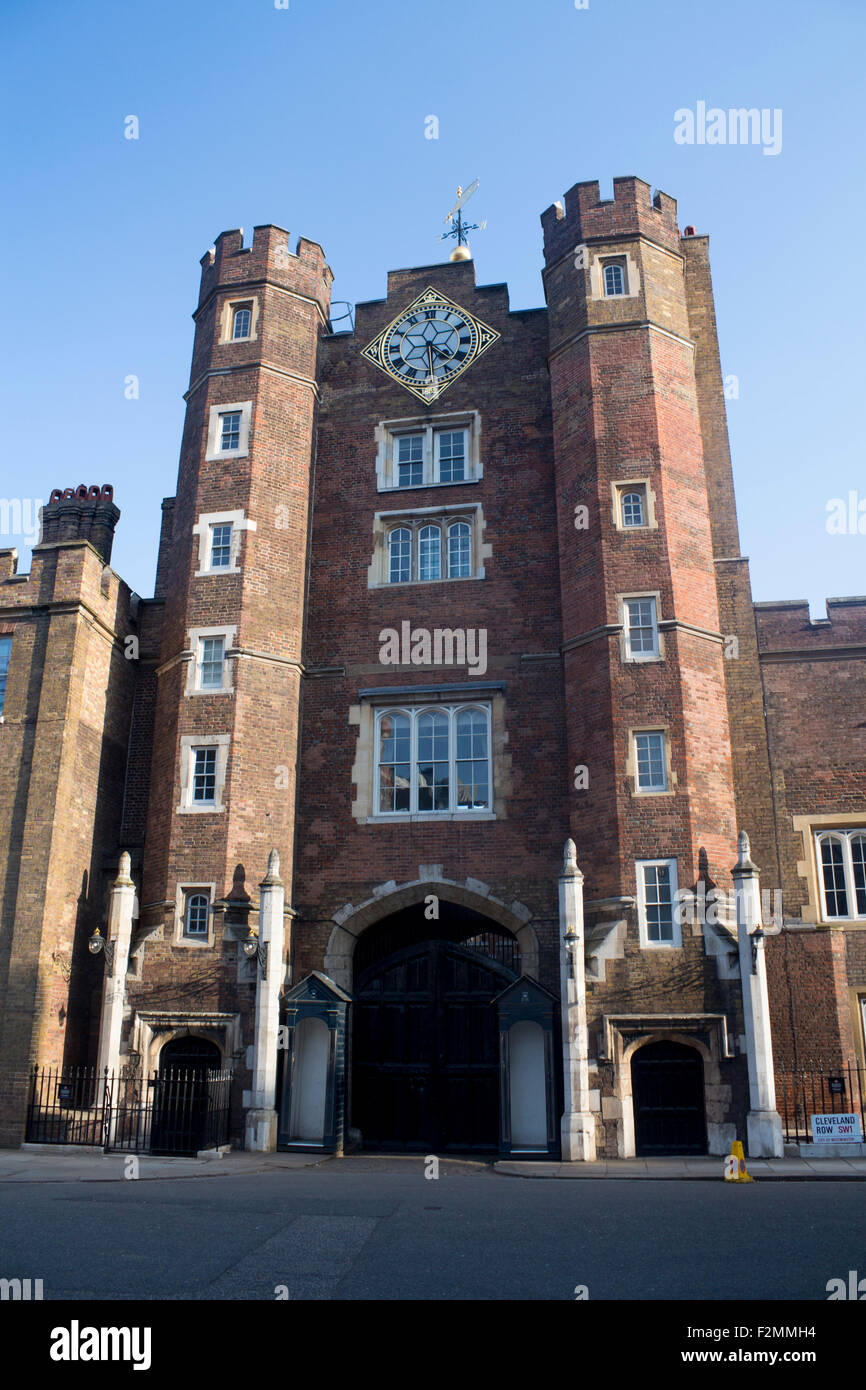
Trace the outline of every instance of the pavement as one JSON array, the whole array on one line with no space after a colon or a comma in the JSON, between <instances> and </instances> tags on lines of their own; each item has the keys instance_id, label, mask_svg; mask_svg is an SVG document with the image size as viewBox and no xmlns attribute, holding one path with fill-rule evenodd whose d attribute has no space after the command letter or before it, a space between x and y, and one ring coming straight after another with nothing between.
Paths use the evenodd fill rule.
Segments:
<instances>
[{"instance_id":1,"label":"pavement","mask_svg":"<svg viewBox=\"0 0 866 1390\"><path fill-rule=\"evenodd\" d=\"M152 1157L48 1145L0 1150L0 1183L110 1182L133 1177L143 1180L231 1177L323 1167L349 1172L403 1172L426 1163L424 1155L381 1155L362 1153L339 1157L318 1154L283 1153L260 1154L234 1150L195 1157ZM484 1174L526 1179L605 1180L719 1180L723 1177L724 1157L676 1157L599 1160L593 1163L572 1163L440 1157L440 1163L451 1173ZM784 1157L780 1159L747 1159L748 1173L758 1182L866 1180L866 1159Z\"/></svg>"}]
</instances>

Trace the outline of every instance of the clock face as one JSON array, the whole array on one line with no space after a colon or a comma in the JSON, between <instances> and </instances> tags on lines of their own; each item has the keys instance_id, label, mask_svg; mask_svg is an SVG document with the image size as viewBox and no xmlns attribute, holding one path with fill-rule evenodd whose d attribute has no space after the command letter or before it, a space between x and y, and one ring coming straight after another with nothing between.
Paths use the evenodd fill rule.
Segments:
<instances>
[{"instance_id":1,"label":"clock face","mask_svg":"<svg viewBox=\"0 0 866 1390\"><path fill-rule=\"evenodd\" d=\"M498 338L499 334L436 290L429 288L363 350L363 355L422 400L433 401Z\"/></svg>"}]
</instances>

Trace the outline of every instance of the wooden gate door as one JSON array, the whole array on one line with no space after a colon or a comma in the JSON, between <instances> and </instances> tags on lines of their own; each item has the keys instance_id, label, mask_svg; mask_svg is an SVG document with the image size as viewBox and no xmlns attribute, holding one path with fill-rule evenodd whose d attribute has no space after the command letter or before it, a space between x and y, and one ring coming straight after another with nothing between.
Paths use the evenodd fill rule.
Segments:
<instances>
[{"instance_id":1,"label":"wooden gate door","mask_svg":"<svg viewBox=\"0 0 866 1390\"><path fill-rule=\"evenodd\" d=\"M497 1020L491 999L514 978L511 973L454 942L436 940L414 944L368 967L357 980L353 1010L353 1124L362 1131L365 1147L386 1150L437 1152L495 1151L499 1133L499 1070Z\"/></svg>"},{"instance_id":2,"label":"wooden gate door","mask_svg":"<svg viewBox=\"0 0 866 1390\"><path fill-rule=\"evenodd\" d=\"M659 1041L640 1048L633 1056L631 1065L636 1149L638 1155L704 1154L707 1150L704 1098L703 1060L695 1049L672 1041Z\"/></svg>"}]
</instances>

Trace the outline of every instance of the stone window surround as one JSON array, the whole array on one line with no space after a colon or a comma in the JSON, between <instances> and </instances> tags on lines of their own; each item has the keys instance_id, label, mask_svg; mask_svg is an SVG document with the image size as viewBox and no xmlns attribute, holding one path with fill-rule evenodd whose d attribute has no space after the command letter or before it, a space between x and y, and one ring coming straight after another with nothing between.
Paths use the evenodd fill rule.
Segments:
<instances>
[{"instance_id":1,"label":"stone window surround","mask_svg":"<svg viewBox=\"0 0 866 1390\"><path fill-rule=\"evenodd\" d=\"M205 461L234 459L248 457L252 407L252 401L216 404L209 407L207 440ZM219 444L221 428L220 417L229 413L241 413L239 449L220 449Z\"/></svg>"},{"instance_id":2,"label":"stone window surround","mask_svg":"<svg viewBox=\"0 0 866 1390\"><path fill-rule=\"evenodd\" d=\"M259 297L247 294L242 296L228 297L223 302L220 313L218 342L223 343L248 343L256 339L260 309ZM234 309L248 306L251 310L250 333L244 338L237 338L232 337L234 314ZM225 410L226 406L219 409Z\"/></svg>"},{"instance_id":3,"label":"stone window surround","mask_svg":"<svg viewBox=\"0 0 866 1390\"><path fill-rule=\"evenodd\" d=\"M372 559L367 571L367 589L381 588L398 589L414 585L466 582L485 578L484 560L492 558L492 545L481 540L486 526L481 502L451 507L445 505L422 508L410 508L376 512L373 521L374 549ZM467 521L471 528L471 575L452 579L445 574L438 580L413 579L392 584L389 580L388 533L403 521L415 532L418 524L425 521L438 522L442 529L442 566L447 572L447 524L462 520ZM417 567L413 553L413 570Z\"/></svg>"},{"instance_id":4,"label":"stone window surround","mask_svg":"<svg viewBox=\"0 0 866 1390\"><path fill-rule=\"evenodd\" d=\"M507 818L507 798L512 791L511 770L511 755L507 748L509 736L505 726L505 696L491 688L488 696L482 691L464 692L456 683L448 693L408 687L403 691L379 696L363 696L358 704L349 707L348 723L358 729L355 757L351 775L354 795L350 812L358 824L382 826L413 822L431 822L442 823L454 821L468 824ZM490 705L490 752L493 807L491 811L464 812L374 813L376 768L376 715L382 709L411 703L428 706L443 702Z\"/></svg>"},{"instance_id":5,"label":"stone window surround","mask_svg":"<svg viewBox=\"0 0 866 1390\"><path fill-rule=\"evenodd\" d=\"M620 654L622 662L628 664L651 664L665 661L664 635L660 626L662 620L661 593L658 589L653 591L634 591L617 595L617 619L622 628L620 635ZM628 625L625 606L628 601L640 599L655 599L655 630L657 650L654 654L631 654L628 649Z\"/></svg>"},{"instance_id":6,"label":"stone window surround","mask_svg":"<svg viewBox=\"0 0 866 1390\"><path fill-rule=\"evenodd\" d=\"M401 493L428 487L443 487L460 486L479 482L484 474L480 451L481 433L481 417L478 411L464 411L437 415L420 415L381 421L374 427L377 446L376 469L378 491L396 491ZM394 457L396 437L401 434L430 432L431 440L433 431L450 429L468 430L468 445L466 463L466 479L444 482L434 481L432 476L433 464L432 454L425 446L425 482L407 487L398 487L396 481L396 467Z\"/></svg>"},{"instance_id":7,"label":"stone window surround","mask_svg":"<svg viewBox=\"0 0 866 1390\"><path fill-rule=\"evenodd\" d=\"M611 482L612 518L615 529L625 533L639 533L652 529L658 529L655 508L656 497L647 476L624 479L618 479ZM645 501L646 518L643 526L625 526L622 521L621 498L628 490L643 489Z\"/></svg>"},{"instance_id":8,"label":"stone window surround","mask_svg":"<svg viewBox=\"0 0 866 1390\"><path fill-rule=\"evenodd\" d=\"M176 889L176 902L175 919L172 946L195 949L205 949L214 947L214 907L217 885L213 882L209 883L199 880L177 882ZM192 937L184 935L187 901L187 897L196 893L205 894L208 898L208 930L207 937Z\"/></svg>"},{"instance_id":9,"label":"stone window surround","mask_svg":"<svg viewBox=\"0 0 866 1390\"><path fill-rule=\"evenodd\" d=\"M187 662L186 696L209 696L235 693L232 681L233 668L229 658L229 651L234 646L238 625L220 625L222 626L195 628L190 629L188 635L192 659ZM224 636L223 684L219 687L201 687L200 682L202 639Z\"/></svg>"},{"instance_id":10,"label":"stone window surround","mask_svg":"<svg viewBox=\"0 0 866 1390\"><path fill-rule=\"evenodd\" d=\"M638 263L629 252L599 251L592 253L589 267L590 297L594 299L620 301L639 296L641 280ZM604 266L610 263L615 263L623 266L625 286L623 295L606 295L604 288Z\"/></svg>"},{"instance_id":11,"label":"stone window surround","mask_svg":"<svg viewBox=\"0 0 866 1390\"><path fill-rule=\"evenodd\" d=\"M682 930L677 918L676 908L678 885L677 858L660 857L639 859L635 861L636 875L636 897L640 945L642 949L655 950L673 950L682 948ZM670 878L673 940L668 942L657 942L649 940L646 917L645 888L643 870L644 866L668 866L671 870Z\"/></svg>"},{"instance_id":12,"label":"stone window surround","mask_svg":"<svg viewBox=\"0 0 866 1390\"><path fill-rule=\"evenodd\" d=\"M200 513L192 531L193 535L197 535L199 539L199 566L194 577L214 576L241 573L238 558L241 531L257 531L257 522L247 518L243 510ZM232 564L227 567L210 568L210 533L212 525L231 523L233 528L232 545Z\"/></svg>"},{"instance_id":13,"label":"stone window surround","mask_svg":"<svg viewBox=\"0 0 866 1390\"><path fill-rule=\"evenodd\" d=\"M865 918L824 918L823 913L823 895L821 891L820 871L817 859L816 834L824 831L835 830L845 831L861 828L866 832L866 815L854 813L844 814L794 815L792 819L794 833L801 833L804 852L804 857L796 862L797 875L806 880L808 898L801 908L800 921L826 927L863 929L866 924Z\"/></svg>"},{"instance_id":14,"label":"stone window surround","mask_svg":"<svg viewBox=\"0 0 866 1390\"><path fill-rule=\"evenodd\" d=\"M672 751L669 725L657 722L628 727L627 738L626 778L631 782L630 792L633 797L665 797L675 795L677 787L677 775L672 766ZM664 740L667 787L663 790L641 789L637 787L637 772L635 746L635 735L643 732L657 732L663 734Z\"/></svg>"},{"instance_id":15,"label":"stone window surround","mask_svg":"<svg viewBox=\"0 0 866 1390\"><path fill-rule=\"evenodd\" d=\"M182 735L180 742L180 771L181 801L175 810L180 814L216 814L225 812L226 808L222 798L225 784L228 756L231 734L203 734L199 735ZM192 799L192 786L195 762L192 753L193 748L217 747L215 791L214 803L195 804Z\"/></svg>"}]
</instances>

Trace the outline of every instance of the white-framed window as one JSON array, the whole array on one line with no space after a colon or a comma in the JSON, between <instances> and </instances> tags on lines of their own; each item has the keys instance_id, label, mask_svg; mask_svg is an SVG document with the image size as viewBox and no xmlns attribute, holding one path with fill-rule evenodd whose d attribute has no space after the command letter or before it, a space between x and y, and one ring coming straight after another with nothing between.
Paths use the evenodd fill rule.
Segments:
<instances>
[{"instance_id":1,"label":"white-framed window","mask_svg":"<svg viewBox=\"0 0 866 1390\"><path fill-rule=\"evenodd\" d=\"M677 877L677 859L649 859L636 861L637 894L640 942L642 947L681 947L681 930L676 911Z\"/></svg>"},{"instance_id":2,"label":"white-framed window","mask_svg":"<svg viewBox=\"0 0 866 1390\"><path fill-rule=\"evenodd\" d=\"M641 527L645 526L645 488L633 487L628 490L622 492L620 497L621 519L621 524L624 528Z\"/></svg>"},{"instance_id":3,"label":"white-framed window","mask_svg":"<svg viewBox=\"0 0 866 1390\"><path fill-rule=\"evenodd\" d=\"M0 718L3 715L8 674L11 657L12 636L0 636Z\"/></svg>"},{"instance_id":4,"label":"white-framed window","mask_svg":"<svg viewBox=\"0 0 866 1390\"><path fill-rule=\"evenodd\" d=\"M224 682L225 648L225 640L224 636L200 638L200 688L205 689L222 689Z\"/></svg>"},{"instance_id":5,"label":"white-framed window","mask_svg":"<svg viewBox=\"0 0 866 1390\"><path fill-rule=\"evenodd\" d=\"M246 302L232 305L232 327L231 336L233 340L247 339L251 336L252 316L252 302Z\"/></svg>"},{"instance_id":6,"label":"white-framed window","mask_svg":"<svg viewBox=\"0 0 866 1390\"><path fill-rule=\"evenodd\" d=\"M241 430L241 411L235 411L220 412L220 425L219 448L221 452L234 452L239 450Z\"/></svg>"},{"instance_id":7,"label":"white-framed window","mask_svg":"<svg viewBox=\"0 0 866 1390\"><path fill-rule=\"evenodd\" d=\"M395 440L397 472L397 487L421 486L424 482L424 467L425 435L421 433L398 435Z\"/></svg>"},{"instance_id":8,"label":"white-framed window","mask_svg":"<svg viewBox=\"0 0 866 1390\"><path fill-rule=\"evenodd\" d=\"M468 440L468 429L462 428L454 430L434 430L434 479L438 482L457 482L466 480L466 471Z\"/></svg>"},{"instance_id":9,"label":"white-framed window","mask_svg":"<svg viewBox=\"0 0 866 1390\"><path fill-rule=\"evenodd\" d=\"M237 629L235 625L192 629L189 633L189 648L193 654L188 666L186 695L193 695L230 693L232 689L232 662L228 658L228 653L233 644Z\"/></svg>"},{"instance_id":10,"label":"white-framed window","mask_svg":"<svg viewBox=\"0 0 866 1390\"><path fill-rule=\"evenodd\" d=\"M455 518L437 515L434 520L423 513L415 517L402 518L386 527L387 569L388 583L428 582L473 577L473 514Z\"/></svg>"},{"instance_id":11,"label":"white-framed window","mask_svg":"<svg viewBox=\"0 0 866 1390\"><path fill-rule=\"evenodd\" d=\"M213 523L210 528L209 563L209 568L214 570L231 568L233 559L233 526L231 522Z\"/></svg>"},{"instance_id":12,"label":"white-framed window","mask_svg":"<svg viewBox=\"0 0 866 1390\"><path fill-rule=\"evenodd\" d=\"M377 427L378 451L376 464L380 491L446 485L478 481L482 474L480 455L480 418L475 411L461 416L439 416L432 418L413 418L385 422Z\"/></svg>"},{"instance_id":13,"label":"white-framed window","mask_svg":"<svg viewBox=\"0 0 866 1390\"><path fill-rule=\"evenodd\" d=\"M666 743L664 731L641 730L633 732L634 748L635 788L636 792L662 792L668 790Z\"/></svg>"},{"instance_id":14,"label":"white-framed window","mask_svg":"<svg viewBox=\"0 0 866 1390\"><path fill-rule=\"evenodd\" d=\"M618 262L609 262L603 265L603 283L605 296L623 296L626 291L624 266Z\"/></svg>"},{"instance_id":15,"label":"white-framed window","mask_svg":"<svg viewBox=\"0 0 866 1390\"><path fill-rule=\"evenodd\" d=\"M469 431L468 427L437 429L431 425L423 429L393 436L396 470L396 486L400 488L432 485L467 481Z\"/></svg>"},{"instance_id":16,"label":"white-framed window","mask_svg":"<svg viewBox=\"0 0 866 1390\"><path fill-rule=\"evenodd\" d=\"M211 813L224 811L223 794L225 783L230 735L186 735L181 737L181 803L177 810L184 813Z\"/></svg>"},{"instance_id":17,"label":"white-framed window","mask_svg":"<svg viewBox=\"0 0 866 1390\"><path fill-rule=\"evenodd\" d=\"M657 609L657 601L655 596L624 597L622 605L623 611L624 642L625 656L628 661L644 661L656 659L660 654Z\"/></svg>"},{"instance_id":18,"label":"white-framed window","mask_svg":"<svg viewBox=\"0 0 866 1390\"><path fill-rule=\"evenodd\" d=\"M440 705L382 709L376 716L374 816L490 813L492 809L491 762L491 706L483 704Z\"/></svg>"},{"instance_id":19,"label":"white-framed window","mask_svg":"<svg viewBox=\"0 0 866 1390\"><path fill-rule=\"evenodd\" d=\"M834 830L817 833L815 839L823 916L825 920L851 920L866 919L866 827L847 830Z\"/></svg>"},{"instance_id":20,"label":"white-framed window","mask_svg":"<svg viewBox=\"0 0 866 1390\"><path fill-rule=\"evenodd\" d=\"M206 462L224 458L236 458L248 456L250 427L252 406L252 402L239 402L212 406L209 411Z\"/></svg>"},{"instance_id":21,"label":"white-framed window","mask_svg":"<svg viewBox=\"0 0 866 1390\"><path fill-rule=\"evenodd\" d=\"M239 560L241 533L245 531L256 531L257 522L246 518L243 511L238 511L201 514L192 530L199 539L199 566L196 572L196 577L240 572Z\"/></svg>"},{"instance_id":22,"label":"white-framed window","mask_svg":"<svg viewBox=\"0 0 866 1390\"><path fill-rule=\"evenodd\" d=\"M197 939L207 938L209 933L210 905L209 897L205 892L193 891L186 894L184 917L184 936Z\"/></svg>"},{"instance_id":23,"label":"white-framed window","mask_svg":"<svg viewBox=\"0 0 866 1390\"><path fill-rule=\"evenodd\" d=\"M216 747L194 747L191 751L191 800L195 805L213 807L216 801L217 751Z\"/></svg>"},{"instance_id":24,"label":"white-framed window","mask_svg":"<svg viewBox=\"0 0 866 1390\"><path fill-rule=\"evenodd\" d=\"M448 554L448 578L469 578L472 573L472 529L470 523L461 519L450 524L447 528Z\"/></svg>"}]
</instances>

